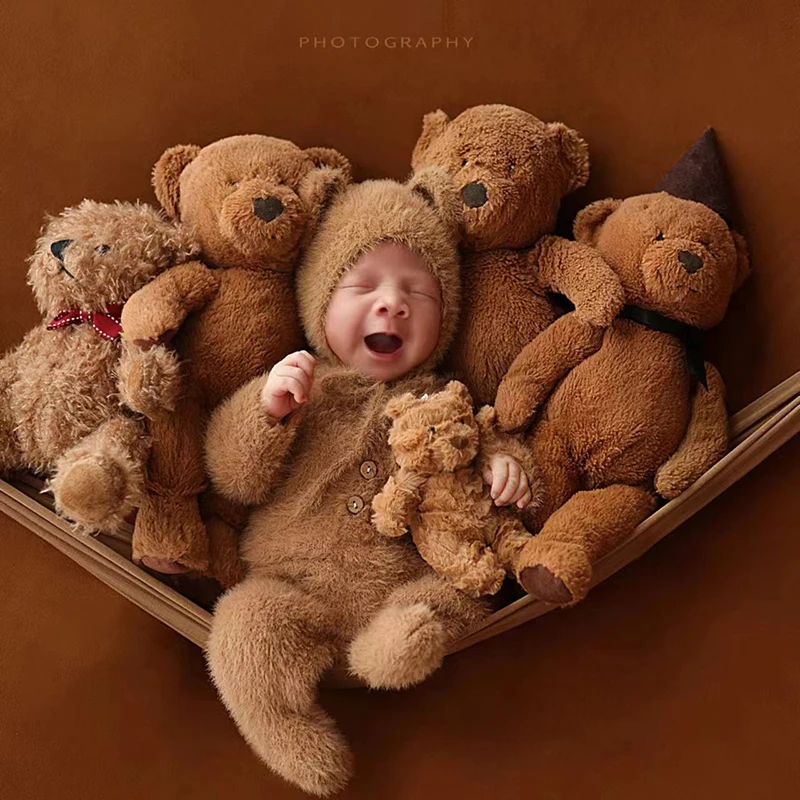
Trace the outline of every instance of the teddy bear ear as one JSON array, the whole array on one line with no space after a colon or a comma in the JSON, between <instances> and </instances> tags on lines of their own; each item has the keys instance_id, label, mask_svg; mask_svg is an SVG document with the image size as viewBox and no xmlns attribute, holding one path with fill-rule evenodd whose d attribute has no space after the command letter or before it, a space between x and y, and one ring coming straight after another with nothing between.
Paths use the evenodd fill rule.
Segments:
<instances>
[{"instance_id":1,"label":"teddy bear ear","mask_svg":"<svg viewBox=\"0 0 800 800\"><path fill-rule=\"evenodd\" d=\"M457 229L461 222L462 207L456 187L451 176L444 168L432 166L421 169L412 175L407 184L413 193L419 196L435 210L448 227Z\"/></svg>"},{"instance_id":2,"label":"teddy bear ear","mask_svg":"<svg viewBox=\"0 0 800 800\"><path fill-rule=\"evenodd\" d=\"M579 242L589 245L596 245L597 237L604 222L622 204L621 200L609 198L592 203L578 213L574 222L573 231L575 239Z\"/></svg>"},{"instance_id":3,"label":"teddy bear ear","mask_svg":"<svg viewBox=\"0 0 800 800\"><path fill-rule=\"evenodd\" d=\"M450 121L448 116L443 110L439 109L425 115L423 118L422 131L419 138L416 143L412 155L412 169L417 169L426 152L434 141L443 133Z\"/></svg>"},{"instance_id":4,"label":"teddy bear ear","mask_svg":"<svg viewBox=\"0 0 800 800\"><path fill-rule=\"evenodd\" d=\"M473 400L469 390L466 385L459 381L449 381L444 390L451 393L470 407L473 407Z\"/></svg>"},{"instance_id":5,"label":"teddy bear ear","mask_svg":"<svg viewBox=\"0 0 800 800\"><path fill-rule=\"evenodd\" d=\"M392 419L397 419L416 405L418 401L416 397L411 393L406 393L398 397L393 399L388 402L384 411L384 415Z\"/></svg>"},{"instance_id":6,"label":"teddy bear ear","mask_svg":"<svg viewBox=\"0 0 800 800\"><path fill-rule=\"evenodd\" d=\"M547 126L550 134L557 142L562 156L566 181L565 189L566 193L574 191L586 184L589 177L589 151L587 143L581 138L577 132L562 123L552 123Z\"/></svg>"},{"instance_id":7,"label":"teddy bear ear","mask_svg":"<svg viewBox=\"0 0 800 800\"><path fill-rule=\"evenodd\" d=\"M180 215L180 176L187 165L196 158L201 149L198 145L176 145L166 150L155 165L152 174L152 183L157 199L168 216L174 219L178 219Z\"/></svg>"},{"instance_id":8,"label":"teddy bear ear","mask_svg":"<svg viewBox=\"0 0 800 800\"><path fill-rule=\"evenodd\" d=\"M303 151L312 161L317 168L324 167L328 167L340 170L346 177L348 181L352 179L352 170L350 162L346 157L333 148L321 147L308 147Z\"/></svg>"},{"instance_id":9,"label":"teddy bear ear","mask_svg":"<svg viewBox=\"0 0 800 800\"><path fill-rule=\"evenodd\" d=\"M749 253L749 249L746 241L742 235L737 232L732 230L732 235L737 257L737 266L736 277L734 285L734 291L739 289L751 272Z\"/></svg>"}]
</instances>

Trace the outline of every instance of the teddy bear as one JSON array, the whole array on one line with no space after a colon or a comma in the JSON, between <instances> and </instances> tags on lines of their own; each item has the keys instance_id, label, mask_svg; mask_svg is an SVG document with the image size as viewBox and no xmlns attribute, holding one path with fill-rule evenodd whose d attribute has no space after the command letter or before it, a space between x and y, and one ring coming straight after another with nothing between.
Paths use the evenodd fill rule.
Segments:
<instances>
[{"instance_id":1,"label":"teddy bear","mask_svg":"<svg viewBox=\"0 0 800 800\"><path fill-rule=\"evenodd\" d=\"M126 347L122 387L125 403L148 416L148 431L152 441L144 497L135 522L133 558L158 571L212 573L228 586L241 576L236 549L236 527L244 517L228 504L228 514L212 514L210 523L203 524L197 498L207 487L202 447L206 417L220 401L288 353L301 347L304 341L294 300L293 275L296 261L333 189L349 181L349 163L338 151L321 147L301 148L286 140L260 135L241 135L223 139L207 146L179 145L166 150L153 169L153 184L157 198L167 214L187 227L198 242L201 259L168 271L131 298L121 315ZM179 364L180 385L163 377L176 372L169 364Z\"/></svg>"},{"instance_id":2,"label":"teddy bear","mask_svg":"<svg viewBox=\"0 0 800 800\"><path fill-rule=\"evenodd\" d=\"M564 294L576 307L576 317L588 326L583 338L558 342L551 336L552 360L565 370L582 359L595 326L607 327L624 302L618 281L597 250L553 235L562 198L587 183L589 172L589 148L577 132L560 123L545 123L525 111L503 104L473 106L451 120L441 109L424 116L423 130L413 150L412 167L415 171L434 164L447 169L456 181L462 203L462 271L465 300L460 329L443 367L466 383L478 405L493 403L501 379L522 348L563 313L563 308L554 295Z\"/></svg>"},{"instance_id":3,"label":"teddy bear","mask_svg":"<svg viewBox=\"0 0 800 800\"><path fill-rule=\"evenodd\" d=\"M472 397L463 382L451 381L439 392L419 398L410 393L389 401L384 414L393 421L388 441L399 468L372 501L372 523L382 535L401 536L411 531L414 544L427 563L460 590L474 597L496 594L508 574L517 575L516 557L532 537L513 510L495 507L483 477L484 466L493 452L515 453L530 479L533 497L531 505L536 505L535 468L526 449L495 429L495 410L487 405L474 415Z\"/></svg>"},{"instance_id":4,"label":"teddy bear","mask_svg":"<svg viewBox=\"0 0 800 800\"><path fill-rule=\"evenodd\" d=\"M568 313L519 353L499 388L496 405L499 426L505 430L523 430L537 416L528 440L544 483L544 502L524 520L536 535L520 556L526 563L519 580L530 594L552 603L571 604L584 597L591 583L593 564L625 539L656 508L657 498L674 499L726 453L729 440L724 384L717 370L702 357L702 332L721 322L730 299L750 270L746 241L730 225L731 207L715 137L709 129L650 194L594 202L577 215L573 229L578 240L597 249L616 272L625 291L626 305L608 330L597 331L594 352L555 382L542 381L550 333L559 326L558 336L569 338L575 320Z\"/></svg>"},{"instance_id":5,"label":"teddy bear","mask_svg":"<svg viewBox=\"0 0 800 800\"><path fill-rule=\"evenodd\" d=\"M140 419L120 407L117 390L120 355L120 313L127 299L161 272L193 257L194 246L186 231L146 204L104 203L86 200L46 220L29 263L28 280L43 319L0 363L0 474L31 470L48 478L58 513L74 521L84 532L115 532L139 503L148 449L146 433Z\"/></svg>"}]
</instances>

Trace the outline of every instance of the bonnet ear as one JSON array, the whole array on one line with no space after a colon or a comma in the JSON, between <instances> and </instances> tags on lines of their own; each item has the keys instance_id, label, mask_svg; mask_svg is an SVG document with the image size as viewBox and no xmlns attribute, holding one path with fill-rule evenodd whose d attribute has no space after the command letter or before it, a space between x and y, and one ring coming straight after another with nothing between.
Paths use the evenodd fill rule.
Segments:
<instances>
[{"instance_id":1,"label":"bonnet ear","mask_svg":"<svg viewBox=\"0 0 800 800\"><path fill-rule=\"evenodd\" d=\"M306 210L308 221L304 234L304 245L308 243L328 210L351 182L348 163L348 170L327 166L321 166L311 170L302 178L297 192Z\"/></svg>"},{"instance_id":2,"label":"bonnet ear","mask_svg":"<svg viewBox=\"0 0 800 800\"><path fill-rule=\"evenodd\" d=\"M573 230L574 236L578 242L592 246L596 244L600 229L609 216L621 206L623 200L612 199L610 198L594 202L580 211L575 218Z\"/></svg>"},{"instance_id":3,"label":"bonnet ear","mask_svg":"<svg viewBox=\"0 0 800 800\"><path fill-rule=\"evenodd\" d=\"M589 176L589 152L587 143L581 138L577 132L562 123L550 123L547 127L551 137L555 140L559 148L565 173L565 193L570 193L582 187L587 183Z\"/></svg>"},{"instance_id":4,"label":"bonnet ear","mask_svg":"<svg viewBox=\"0 0 800 800\"><path fill-rule=\"evenodd\" d=\"M420 167L426 153L433 142L443 133L450 121L450 119L445 112L440 109L426 114L423 118L422 131L415 145L412 155L411 165L414 170Z\"/></svg>"},{"instance_id":5,"label":"bonnet ear","mask_svg":"<svg viewBox=\"0 0 800 800\"><path fill-rule=\"evenodd\" d=\"M751 271L749 255L749 249L746 241L742 235L735 231L731 230L734 244L736 250L737 262L736 277L734 285L734 291L739 289L749 275Z\"/></svg>"},{"instance_id":6,"label":"bonnet ear","mask_svg":"<svg viewBox=\"0 0 800 800\"><path fill-rule=\"evenodd\" d=\"M456 231L461 222L462 206L455 185L451 176L444 168L432 166L421 169L412 175L407 184L413 193L419 196L434 209L445 224Z\"/></svg>"},{"instance_id":7,"label":"bonnet ear","mask_svg":"<svg viewBox=\"0 0 800 800\"><path fill-rule=\"evenodd\" d=\"M333 148L321 147L308 147L303 151L312 161L317 168L324 167L328 167L340 170L346 178L348 182L352 180L352 169L349 160L343 155Z\"/></svg>"},{"instance_id":8,"label":"bonnet ear","mask_svg":"<svg viewBox=\"0 0 800 800\"><path fill-rule=\"evenodd\" d=\"M155 165L152 174L152 183L156 197L167 215L173 219L180 219L180 177L186 166L196 158L201 149L198 145L176 145L166 150Z\"/></svg>"},{"instance_id":9,"label":"bonnet ear","mask_svg":"<svg viewBox=\"0 0 800 800\"><path fill-rule=\"evenodd\" d=\"M410 392L404 394L399 397L394 398L388 402L384 411L384 415L389 418L395 420L417 405L419 400Z\"/></svg>"}]
</instances>

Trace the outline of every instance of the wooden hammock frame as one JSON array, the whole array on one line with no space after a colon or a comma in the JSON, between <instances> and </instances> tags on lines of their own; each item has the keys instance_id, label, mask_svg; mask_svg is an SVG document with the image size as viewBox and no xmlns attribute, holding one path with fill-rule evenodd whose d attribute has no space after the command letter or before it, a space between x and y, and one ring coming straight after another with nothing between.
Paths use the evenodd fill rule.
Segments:
<instances>
[{"instance_id":1,"label":"wooden hammock frame","mask_svg":"<svg viewBox=\"0 0 800 800\"><path fill-rule=\"evenodd\" d=\"M200 647L204 647L210 628L211 614L134 564L130 558L130 530L115 537L81 535L54 513L49 496L42 493L42 483L31 476L22 476L13 482L0 481L0 510L44 539L122 595ZM596 565L593 584L600 583L639 557L665 536L713 500L800 431L800 375L799 371L732 417L732 447L727 455L677 498L663 506L637 527L630 537ZM462 650L550 611L555 607L526 596L500 609L452 646L451 652ZM343 674L332 677L344 684L348 683Z\"/></svg>"}]
</instances>

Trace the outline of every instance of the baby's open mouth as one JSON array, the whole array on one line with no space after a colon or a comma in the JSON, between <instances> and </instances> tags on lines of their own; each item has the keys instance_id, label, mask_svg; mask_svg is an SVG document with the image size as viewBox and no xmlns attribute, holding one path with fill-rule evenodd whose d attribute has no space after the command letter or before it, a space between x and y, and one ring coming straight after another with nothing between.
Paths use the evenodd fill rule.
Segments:
<instances>
[{"instance_id":1,"label":"baby's open mouth","mask_svg":"<svg viewBox=\"0 0 800 800\"><path fill-rule=\"evenodd\" d=\"M403 343L401 338L397 335L384 333L375 333L365 337L365 343L370 350L376 353L385 354L391 354L396 352L401 348Z\"/></svg>"}]
</instances>

